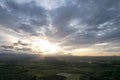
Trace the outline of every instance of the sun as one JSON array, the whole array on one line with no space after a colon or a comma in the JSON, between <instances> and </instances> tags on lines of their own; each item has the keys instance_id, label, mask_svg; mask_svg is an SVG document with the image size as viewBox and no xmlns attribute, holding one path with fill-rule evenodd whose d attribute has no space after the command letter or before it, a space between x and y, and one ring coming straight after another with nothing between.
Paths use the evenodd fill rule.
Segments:
<instances>
[{"instance_id":1,"label":"sun","mask_svg":"<svg viewBox=\"0 0 120 80\"><path fill-rule=\"evenodd\" d=\"M37 37L25 37L27 38L22 38L21 41L23 44L30 44L29 47L30 48L31 48L33 52L45 54L53 54L59 52L61 48L60 47L58 44L59 43L52 42L45 38Z\"/></svg>"},{"instance_id":2,"label":"sun","mask_svg":"<svg viewBox=\"0 0 120 80\"><path fill-rule=\"evenodd\" d=\"M59 47L59 46L54 43L50 42L49 41L44 39L38 39L40 38L36 39L33 39L31 42L32 48L36 50L36 51L40 51L46 53L53 53L58 51Z\"/></svg>"}]
</instances>

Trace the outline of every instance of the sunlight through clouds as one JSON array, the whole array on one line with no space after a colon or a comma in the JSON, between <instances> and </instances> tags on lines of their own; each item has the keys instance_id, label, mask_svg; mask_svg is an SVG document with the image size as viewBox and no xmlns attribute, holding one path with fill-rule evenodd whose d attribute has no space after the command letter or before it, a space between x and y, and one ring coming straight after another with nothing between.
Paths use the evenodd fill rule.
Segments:
<instances>
[{"instance_id":1,"label":"sunlight through clouds","mask_svg":"<svg viewBox=\"0 0 120 80\"><path fill-rule=\"evenodd\" d=\"M2 49L8 48L11 46L15 47L8 50L10 50L18 52L23 51L21 52L42 53L40 54L47 53L63 53L67 54L69 53L74 55L75 53L70 52L72 51L77 51L75 52L80 55L88 52L88 55L92 55L92 53L99 53L99 55L103 55L100 53L105 53L111 55L114 53L120 53L120 42L119 44L120 38L120 22L120 5L119 7L120 1L118 0L111 1L107 0L104 1L100 0L49 0L1 0L0 5L0 39L0 45ZM99 52L96 51L101 51Z\"/></svg>"}]
</instances>

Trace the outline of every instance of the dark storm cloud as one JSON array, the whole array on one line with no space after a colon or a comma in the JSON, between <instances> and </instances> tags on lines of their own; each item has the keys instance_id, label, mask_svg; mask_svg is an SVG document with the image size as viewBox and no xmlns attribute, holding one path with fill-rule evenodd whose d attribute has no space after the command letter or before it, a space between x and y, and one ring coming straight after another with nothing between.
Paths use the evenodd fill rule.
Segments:
<instances>
[{"instance_id":1,"label":"dark storm cloud","mask_svg":"<svg viewBox=\"0 0 120 80\"><path fill-rule=\"evenodd\" d=\"M46 25L46 17L45 12L46 12L42 7L35 5L37 4L33 1L26 3L21 4L17 3L13 0L5 0L3 3L1 0L0 4L1 2L0 9L0 24L1 24L5 27L10 28L18 32L22 32L20 31L26 32L31 34L35 34L36 32L36 30L35 30L39 25L39 27L43 25Z\"/></svg>"}]
</instances>

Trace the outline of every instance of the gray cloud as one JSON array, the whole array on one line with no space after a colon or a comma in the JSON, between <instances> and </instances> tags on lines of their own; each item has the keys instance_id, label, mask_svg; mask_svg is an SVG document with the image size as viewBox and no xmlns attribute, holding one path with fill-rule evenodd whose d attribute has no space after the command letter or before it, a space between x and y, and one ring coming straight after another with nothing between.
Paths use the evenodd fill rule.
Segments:
<instances>
[{"instance_id":1,"label":"gray cloud","mask_svg":"<svg viewBox=\"0 0 120 80\"><path fill-rule=\"evenodd\" d=\"M49 10L47 10L43 7L36 5L35 1L31 1L24 3L20 3L22 4L17 3L13 0L5 0L3 3L1 0L0 5L0 24L17 32L20 33L24 34L25 33L30 33L31 35L38 34L37 32L42 33L47 37L54 40L55 41L59 40L61 46L69 47L72 49L74 49L82 47L89 47L94 45L98 43L103 43L108 42L106 43L111 43L111 42L116 44L119 43L120 39L120 1L118 0L104 0L106 1L98 0L74 0L65 1L68 3L63 6Z\"/></svg>"},{"instance_id":2,"label":"gray cloud","mask_svg":"<svg viewBox=\"0 0 120 80\"><path fill-rule=\"evenodd\" d=\"M119 41L120 39L120 29L119 25L120 19L120 1L116 0L112 1L114 0L108 1L110 0L103 1L99 0L95 1L97 0L75 0L74 3L66 5L67 6L61 7L59 8L54 11L53 12L52 18L53 20L53 24L58 31L54 34L51 36L57 36L57 38L66 38L62 45L66 46L77 47L75 48L91 46L97 43L98 43L108 42L116 40ZM68 23L72 20L78 20L78 24L74 25L75 26L70 26L70 23Z\"/></svg>"},{"instance_id":3,"label":"gray cloud","mask_svg":"<svg viewBox=\"0 0 120 80\"><path fill-rule=\"evenodd\" d=\"M36 30L34 30L41 26L44 25L46 25L47 19L46 21L46 16L45 12L46 12L42 7L35 5L37 4L33 1L27 3L19 4L17 3L13 0L5 0L2 6L1 4L0 7L0 24L1 24L5 27L10 28L18 32L22 32L20 31L26 32L31 34L35 34L36 32ZM1 3L2 4L2 0Z\"/></svg>"},{"instance_id":4,"label":"gray cloud","mask_svg":"<svg viewBox=\"0 0 120 80\"><path fill-rule=\"evenodd\" d=\"M25 51L23 52L28 51L30 52L31 50L32 52L31 48L16 48L17 51Z\"/></svg>"},{"instance_id":5,"label":"gray cloud","mask_svg":"<svg viewBox=\"0 0 120 80\"><path fill-rule=\"evenodd\" d=\"M20 45L25 46L29 46L31 44L25 43L23 43L23 42L19 40L16 44L15 42L14 45Z\"/></svg>"},{"instance_id":6,"label":"gray cloud","mask_svg":"<svg viewBox=\"0 0 120 80\"><path fill-rule=\"evenodd\" d=\"M5 49L13 49L14 47L13 46L1 45L0 47L4 48Z\"/></svg>"}]
</instances>

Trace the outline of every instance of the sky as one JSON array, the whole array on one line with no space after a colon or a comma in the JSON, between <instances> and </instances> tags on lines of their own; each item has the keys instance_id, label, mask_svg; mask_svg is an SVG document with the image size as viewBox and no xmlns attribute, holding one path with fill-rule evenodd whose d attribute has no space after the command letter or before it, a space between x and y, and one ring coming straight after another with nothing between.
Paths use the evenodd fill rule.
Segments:
<instances>
[{"instance_id":1,"label":"sky","mask_svg":"<svg viewBox=\"0 0 120 80\"><path fill-rule=\"evenodd\" d=\"M0 0L0 53L17 53L15 54L22 53L32 54L36 53L38 54L63 55L68 55L89 56L120 56L120 0Z\"/></svg>"}]
</instances>

